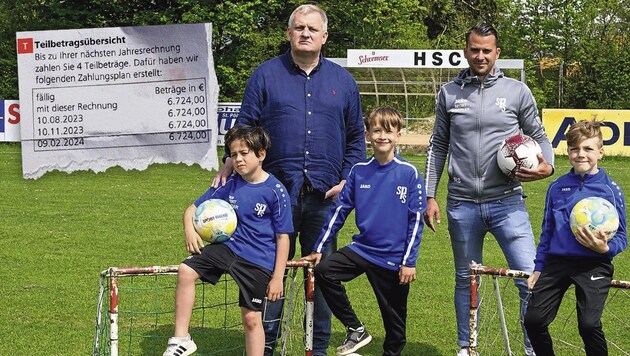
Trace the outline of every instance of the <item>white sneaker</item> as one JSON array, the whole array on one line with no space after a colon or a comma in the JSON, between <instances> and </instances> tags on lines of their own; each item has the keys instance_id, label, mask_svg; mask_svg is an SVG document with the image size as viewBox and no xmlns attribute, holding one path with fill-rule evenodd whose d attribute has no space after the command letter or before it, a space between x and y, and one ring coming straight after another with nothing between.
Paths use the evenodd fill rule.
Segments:
<instances>
[{"instance_id":1,"label":"white sneaker","mask_svg":"<svg viewBox=\"0 0 630 356\"><path fill-rule=\"evenodd\" d=\"M525 355L528 356L536 356L536 354L533 349L534 348L527 348L526 346L525 351Z\"/></svg>"},{"instance_id":2,"label":"white sneaker","mask_svg":"<svg viewBox=\"0 0 630 356\"><path fill-rule=\"evenodd\" d=\"M171 337L168 341L168 345L166 350L163 354L163 356L185 356L190 355L196 351L197 347L191 337L185 338L175 337Z\"/></svg>"},{"instance_id":3,"label":"white sneaker","mask_svg":"<svg viewBox=\"0 0 630 356\"><path fill-rule=\"evenodd\" d=\"M469 356L469 352L468 348L464 347L462 348L461 348L457 354L457 356Z\"/></svg>"}]
</instances>

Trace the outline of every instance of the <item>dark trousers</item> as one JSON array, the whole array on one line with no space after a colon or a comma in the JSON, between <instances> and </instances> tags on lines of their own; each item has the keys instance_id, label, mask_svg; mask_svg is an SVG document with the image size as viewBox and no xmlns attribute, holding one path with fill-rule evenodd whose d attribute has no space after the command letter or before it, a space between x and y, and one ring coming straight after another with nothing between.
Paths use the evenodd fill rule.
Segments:
<instances>
[{"instance_id":1,"label":"dark trousers","mask_svg":"<svg viewBox=\"0 0 630 356\"><path fill-rule=\"evenodd\" d=\"M551 255L546 262L541 274L532 291L524 321L528 336L537 355L546 356L554 355L552 340L547 327L555 318L563 297L565 293L571 284L575 285L575 294L579 333L584 343L586 355L591 356L609 355L605 337L600 319L604 308L613 274L614 268L607 258L571 258Z\"/></svg>"},{"instance_id":2,"label":"dark trousers","mask_svg":"<svg viewBox=\"0 0 630 356\"><path fill-rule=\"evenodd\" d=\"M333 314L347 327L357 328L362 325L352 307L344 286L340 282L348 282L365 273L374 292L380 309L386 334L383 346L383 355L400 355L406 343L406 330L407 300L409 292L409 285L399 285L399 272L380 267L367 261L348 247L344 247L320 262L315 269L315 277L316 283L320 288Z\"/></svg>"},{"instance_id":3,"label":"dark trousers","mask_svg":"<svg viewBox=\"0 0 630 356\"><path fill-rule=\"evenodd\" d=\"M314 190L310 187L305 187L298 198L298 205L292 206L293 222L295 232L290 235L290 244L289 259L293 259L296 251L296 240L299 239L300 247L300 257L309 255L325 223L328 213L334 204L330 199L324 199L324 193ZM313 333L313 356L326 356L331 332L331 313L319 287L316 282L314 298ZM270 355L276 347L277 340L280 335L280 319L284 304L282 300L267 304L265 310L263 324L265 332L265 355ZM337 249L336 236L327 246L323 254L323 259Z\"/></svg>"}]
</instances>

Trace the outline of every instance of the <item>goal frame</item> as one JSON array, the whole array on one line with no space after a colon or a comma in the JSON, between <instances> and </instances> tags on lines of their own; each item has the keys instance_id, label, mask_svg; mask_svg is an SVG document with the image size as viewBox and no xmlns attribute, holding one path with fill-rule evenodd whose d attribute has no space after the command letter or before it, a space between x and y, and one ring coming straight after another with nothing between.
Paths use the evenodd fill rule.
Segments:
<instances>
[{"instance_id":1,"label":"goal frame","mask_svg":"<svg viewBox=\"0 0 630 356\"><path fill-rule=\"evenodd\" d=\"M478 313L479 307L478 292L479 284L477 276L482 275L488 275L496 277L505 277L513 279L529 279L530 273L518 270L514 270L505 268L496 268L486 266L473 262L470 266L470 299L469 322L469 344L470 350L469 352L471 356L478 356L477 347L478 349L478 333L477 329L478 323ZM506 348L510 355L510 342L507 333L506 325L497 278L493 278L494 288L497 303L499 318ZM630 281L616 280L612 280L610 286L614 288L630 289Z\"/></svg>"},{"instance_id":2,"label":"goal frame","mask_svg":"<svg viewBox=\"0 0 630 356\"><path fill-rule=\"evenodd\" d=\"M157 266L141 267L137 266L125 267L111 267L101 272L100 277L100 284L97 308L93 354L98 354L98 347L100 340L100 331L103 325L102 310L106 282L109 287L109 343L111 356L118 356L119 352L119 336L118 332L119 326L119 322L118 313L120 300L118 292L119 278L139 276L176 275L178 271L179 265L169 265L165 266ZM306 272L304 297L305 303L304 344L305 356L312 356L313 333L314 292L315 286L314 267L314 263L303 259L287 261L286 268L304 268Z\"/></svg>"}]
</instances>

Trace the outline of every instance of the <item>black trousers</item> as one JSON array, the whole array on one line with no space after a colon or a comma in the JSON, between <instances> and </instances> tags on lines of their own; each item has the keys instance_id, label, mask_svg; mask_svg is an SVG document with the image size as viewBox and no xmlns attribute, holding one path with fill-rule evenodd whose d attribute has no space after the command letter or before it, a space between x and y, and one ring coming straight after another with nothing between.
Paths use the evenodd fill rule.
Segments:
<instances>
[{"instance_id":1,"label":"black trousers","mask_svg":"<svg viewBox=\"0 0 630 356\"><path fill-rule=\"evenodd\" d=\"M600 319L603 311L612 279L614 268L611 262L605 258L580 258L556 256L550 255L532 291L524 321L528 336L537 355L546 356L554 355L552 340L547 327L555 318L563 297L565 293L571 284L575 285L576 308L578 321L578 329L584 343L586 355L593 356L609 355L605 337Z\"/></svg>"},{"instance_id":2,"label":"black trousers","mask_svg":"<svg viewBox=\"0 0 630 356\"><path fill-rule=\"evenodd\" d=\"M383 268L367 261L348 247L344 247L321 261L315 268L315 275L316 283L322 291L324 297L333 314L347 327L357 328L362 325L352 307L344 286L340 282L348 282L365 273L377 299L381 313L386 334L383 346L383 355L400 355L406 343L406 332L407 300L409 292L409 285L399 285L399 272Z\"/></svg>"}]
</instances>

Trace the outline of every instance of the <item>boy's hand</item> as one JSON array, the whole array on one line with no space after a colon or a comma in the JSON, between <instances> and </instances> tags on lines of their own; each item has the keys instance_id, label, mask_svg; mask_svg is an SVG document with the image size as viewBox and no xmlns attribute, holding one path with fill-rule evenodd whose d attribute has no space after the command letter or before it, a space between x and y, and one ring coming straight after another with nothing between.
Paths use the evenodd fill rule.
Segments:
<instances>
[{"instance_id":1,"label":"boy's hand","mask_svg":"<svg viewBox=\"0 0 630 356\"><path fill-rule=\"evenodd\" d=\"M399 271L399 284L402 285L406 285L416 280L416 271L415 267L412 267L402 266Z\"/></svg>"},{"instance_id":2,"label":"boy's hand","mask_svg":"<svg viewBox=\"0 0 630 356\"><path fill-rule=\"evenodd\" d=\"M200 236L197 233L193 225L193 217L196 210L196 205L192 204L184 211L183 221L185 237L186 248L189 253L197 254L201 253L200 249L204 247L204 243Z\"/></svg>"},{"instance_id":3,"label":"boy's hand","mask_svg":"<svg viewBox=\"0 0 630 356\"><path fill-rule=\"evenodd\" d=\"M267 296L268 300L273 301L271 302L276 301L280 299L282 297L283 293L283 282L282 278L272 278L269 283L267 289Z\"/></svg>"},{"instance_id":4,"label":"boy's hand","mask_svg":"<svg viewBox=\"0 0 630 356\"><path fill-rule=\"evenodd\" d=\"M313 252L311 254L302 258L304 260L309 261L313 261L315 265L319 264L319 263L321 259L322 255L321 253Z\"/></svg>"},{"instance_id":5,"label":"boy's hand","mask_svg":"<svg viewBox=\"0 0 630 356\"><path fill-rule=\"evenodd\" d=\"M194 232L186 232L186 243L187 251L190 253L195 254L199 254L201 253L200 249L204 247L204 243L200 236L197 233L193 231Z\"/></svg>"},{"instance_id":6,"label":"boy's hand","mask_svg":"<svg viewBox=\"0 0 630 356\"><path fill-rule=\"evenodd\" d=\"M540 271L534 271L527 280L528 289L531 291L536 283L541 273Z\"/></svg>"},{"instance_id":7,"label":"boy's hand","mask_svg":"<svg viewBox=\"0 0 630 356\"><path fill-rule=\"evenodd\" d=\"M586 225L578 228L575 234L576 239L579 243L588 248L594 251L602 254L607 253L609 249L605 234L598 230L591 232Z\"/></svg>"}]
</instances>

